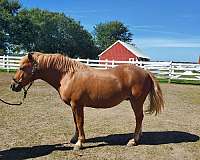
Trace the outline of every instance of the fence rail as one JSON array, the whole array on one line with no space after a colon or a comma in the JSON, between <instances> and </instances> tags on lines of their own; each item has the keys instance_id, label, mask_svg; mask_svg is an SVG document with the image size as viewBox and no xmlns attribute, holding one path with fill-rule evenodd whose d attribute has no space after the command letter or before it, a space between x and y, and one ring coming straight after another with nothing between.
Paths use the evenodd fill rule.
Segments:
<instances>
[{"instance_id":1,"label":"fence rail","mask_svg":"<svg viewBox=\"0 0 200 160\"><path fill-rule=\"evenodd\" d=\"M93 67L97 69L105 69L112 68L118 65L123 64L134 64L142 68L147 69L154 73L156 77L161 78L168 79L169 83L172 80L187 80L200 81L200 64L184 63L164 62L154 62L134 61L116 61L100 60L82 59L78 58L73 60L79 61L89 66ZM9 71L14 70L16 70L19 66L19 62L22 57L16 56L0 56L0 69Z\"/></svg>"}]
</instances>

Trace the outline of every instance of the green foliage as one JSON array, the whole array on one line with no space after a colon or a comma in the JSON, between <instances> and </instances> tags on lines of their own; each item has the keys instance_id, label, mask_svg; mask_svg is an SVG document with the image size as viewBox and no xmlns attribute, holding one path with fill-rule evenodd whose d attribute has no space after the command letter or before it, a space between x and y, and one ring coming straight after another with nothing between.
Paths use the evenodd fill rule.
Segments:
<instances>
[{"instance_id":1,"label":"green foliage","mask_svg":"<svg viewBox=\"0 0 200 160\"><path fill-rule=\"evenodd\" d=\"M32 50L34 47L33 48L34 43L33 43L35 38L37 37L37 33L35 25L32 22L30 18L23 12L25 11L20 11L18 15L16 16L15 17L10 24L10 30L9 34L11 41L11 43L15 45L16 46L15 49L17 48L24 49L28 51Z\"/></svg>"},{"instance_id":2,"label":"green foliage","mask_svg":"<svg viewBox=\"0 0 200 160\"><path fill-rule=\"evenodd\" d=\"M55 53L55 52L69 55L71 57L80 57L87 58L85 57L93 58L97 56L97 54L95 46L93 40L92 42L92 37L89 32L88 32L81 26L79 22L77 22L71 18L65 16L64 14L56 13L45 11L38 9L31 9L33 10L25 11L28 17L31 21L33 25L34 31L36 31L36 33L33 32L33 40L30 39L31 44L33 44L31 49L34 50L50 53Z\"/></svg>"},{"instance_id":3,"label":"green foliage","mask_svg":"<svg viewBox=\"0 0 200 160\"><path fill-rule=\"evenodd\" d=\"M94 34L96 43L101 50L105 50L108 46L112 45L115 41L120 40L126 42L130 42L132 39L132 35L129 31L127 27L121 22L117 21L112 21L107 23L103 23L97 24L94 28Z\"/></svg>"},{"instance_id":4,"label":"green foliage","mask_svg":"<svg viewBox=\"0 0 200 160\"><path fill-rule=\"evenodd\" d=\"M0 0L1 12L0 17L0 24L1 22L0 31L0 49L6 50L9 46L9 50L12 50L13 52L21 50L32 51L38 51L48 53L61 53L69 55L71 57L93 58L97 57L98 52L97 48L94 43L93 39L90 33L83 28L80 23L69 17L67 17L61 13L56 13L38 9L20 9L18 1Z\"/></svg>"},{"instance_id":5,"label":"green foliage","mask_svg":"<svg viewBox=\"0 0 200 160\"><path fill-rule=\"evenodd\" d=\"M9 14L13 16L16 15L21 7L20 2L19 4L19 0L0 0L0 6L1 10L6 10Z\"/></svg>"},{"instance_id":6,"label":"green foliage","mask_svg":"<svg viewBox=\"0 0 200 160\"><path fill-rule=\"evenodd\" d=\"M0 48L1 52L5 52L7 46L10 42L9 35L8 37L10 29L9 25L12 21L15 15L17 15L18 12L21 6L18 0L0 0Z\"/></svg>"}]
</instances>

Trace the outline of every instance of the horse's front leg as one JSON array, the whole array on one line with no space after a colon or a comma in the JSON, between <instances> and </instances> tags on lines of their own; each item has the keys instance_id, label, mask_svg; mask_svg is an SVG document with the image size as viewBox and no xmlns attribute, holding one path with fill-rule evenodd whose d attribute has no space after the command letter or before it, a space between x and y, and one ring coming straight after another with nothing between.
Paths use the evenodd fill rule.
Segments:
<instances>
[{"instance_id":1,"label":"horse's front leg","mask_svg":"<svg viewBox=\"0 0 200 160\"><path fill-rule=\"evenodd\" d=\"M78 140L75 145L74 148L74 150L78 150L82 148L82 143L85 142L85 135L83 127L84 123L84 116L83 107L81 106L74 106L73 109L73 114L75 115L76 125L77 123L78 136Z\"/></svg>"},{"instance_id":2,"label":"horse's front leg","mask_svg":"<svg viewBox=\"0 0 200 160\"><path fill-rule=\"evenodd\" d=\"M78 140L78 129L75 115L75 113L72 109L73 116L75 127L75 132L73 136L70 141L70 143L76 143Z\"/></svg>"}]
</instances>

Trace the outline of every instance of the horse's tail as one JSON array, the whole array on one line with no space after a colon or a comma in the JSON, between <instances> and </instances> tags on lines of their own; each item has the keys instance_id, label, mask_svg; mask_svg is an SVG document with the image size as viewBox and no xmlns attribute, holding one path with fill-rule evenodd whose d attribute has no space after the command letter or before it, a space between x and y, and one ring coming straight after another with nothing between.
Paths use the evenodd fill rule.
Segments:
<instances>
[{"instance_id":1,"label":"horse's tail","mask_svg":"<svg viewBox=\"0 0 200 160\"><path fill-rule=\"evenodd\" d=\"M150 103L148 109L147 108L147 113L153 114L155 111L155 115L156 115L161 112L164 107L164 102L161 88L160 87L159 83L156 79L152 73L148 72L149 73L149 77L151 78L152 83L149 93L149 99Z\"/></svg>"}]
</instances>

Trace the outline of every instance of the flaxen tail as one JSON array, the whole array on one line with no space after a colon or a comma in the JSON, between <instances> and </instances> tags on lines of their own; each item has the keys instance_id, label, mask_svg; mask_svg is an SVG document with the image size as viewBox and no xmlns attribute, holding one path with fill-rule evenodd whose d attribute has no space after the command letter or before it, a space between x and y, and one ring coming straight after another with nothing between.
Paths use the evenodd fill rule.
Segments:
<instances>
[{"instance_id":1,"label":"flaxen tail","mask_svg":"<svg viewBox=\"0 0 200 160\"><path fill-rule=\"evenodd\" d=\"M155 111L155 115L156 115L162 111L163 108L164 110L164 102L163 98L162 91L158 82L152 73L148 72L150 77L152 81L152 85L150 89L149 96L149 100L150 102L148 110L147 108L147 113L153 114Z\"/></svg>"}]
</instances>

